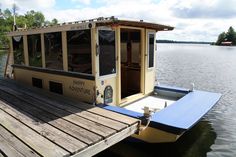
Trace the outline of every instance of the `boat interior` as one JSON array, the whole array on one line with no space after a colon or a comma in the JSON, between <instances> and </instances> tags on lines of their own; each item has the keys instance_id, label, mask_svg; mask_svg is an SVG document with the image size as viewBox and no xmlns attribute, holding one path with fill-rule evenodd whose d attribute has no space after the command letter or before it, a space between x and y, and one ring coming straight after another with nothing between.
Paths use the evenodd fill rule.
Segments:
<instances>
[{"instance_id":1,"label":"boat interior","mask_svg":"<svg viewBox=\"0 0 236 157\"><path fill-rule=\"evenodd\" d=\"M121 29L121 97L122 99L129 96L140 93L141 92L140 88L141 74L141 51L140 47L141 37L141 32L140 30L132 29Z\"/></svg>"},{"instance_id":2,"label":"boat interior","mask_svg":"<svg viewBox=\"0 0 236 157\"><path fill-rule=\"evenodd\" d=\"M165 108L169 106L177 101L186 95L189 92L182 93L174 91L169 91L161 89L154 89L154 92L148 96L142 98L138 100L124 106L124 108L129 110L143 114L145 113L145 108L152 112L153 113L160 111ZM158 87L156 86L156 88L160 88Z\"/></svg>"}]
</instances>

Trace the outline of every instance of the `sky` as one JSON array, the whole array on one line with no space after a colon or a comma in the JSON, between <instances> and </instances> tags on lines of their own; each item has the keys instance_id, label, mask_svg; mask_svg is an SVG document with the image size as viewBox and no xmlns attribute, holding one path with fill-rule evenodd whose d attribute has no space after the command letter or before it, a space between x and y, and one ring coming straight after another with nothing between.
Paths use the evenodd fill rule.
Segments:
<instances>
[{"instance_id":1,"label":"sky","mask_svg":"<svg viewBox=\"0 0 236 157\"><path fill-rule=\"evenodd\" d=\"M219 34L227 30L232 25L236 30L236 0L0 0L0 5L1 9L12 8L12 4L15 3L18 7L17 14L23 14L30 10L41 11L47 20L51 20L56 17L61 22L75 21L101 17L107 17L114 16L119 18L143 20L145 21L168 25L176 27L173 31L163 32L157 32L157 39L177 40L186 41L207 41L212 42L216 41Z\"/></svg>"}]
</instances>

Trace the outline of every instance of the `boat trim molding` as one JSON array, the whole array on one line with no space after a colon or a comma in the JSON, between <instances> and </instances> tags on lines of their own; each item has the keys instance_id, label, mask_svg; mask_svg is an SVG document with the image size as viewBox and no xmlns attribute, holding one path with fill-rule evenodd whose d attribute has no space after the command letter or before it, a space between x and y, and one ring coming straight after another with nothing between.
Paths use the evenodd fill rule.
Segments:
<instances>
[{"instance_id":1,"label":"boat trim molding","mask_svg":"<svg viewBox=\"0 0 236 157\"><path fill-rule=\"evenodd\" d=\"M40 72L52 74L58 75L62 75L66 76L79 78L84 79L91 80L95 80L95 77L93 75L81 73L75 72L63 71L59 70L49 69L39 67L35 67L22 65L15 64L11 66L14 68L16 68L30 70Z\"/></svg>"}]
</instances>

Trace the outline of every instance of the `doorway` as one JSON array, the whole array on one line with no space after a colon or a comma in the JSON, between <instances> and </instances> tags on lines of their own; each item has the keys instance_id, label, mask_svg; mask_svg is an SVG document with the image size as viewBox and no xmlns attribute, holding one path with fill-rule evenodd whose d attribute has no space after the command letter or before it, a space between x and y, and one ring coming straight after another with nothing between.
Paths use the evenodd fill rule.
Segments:
<instances>
[{"instance_id":1,"label":"doorway","mask_svg":"<svg viewBox=\"0 0 236 157\"><path fill-rule=\"evenodd\" d=\"M137 29L121 29L121 42L120 40L121 46L121 99L140 93L141 93L141 31Z\"/></svg>"}]
</instances>

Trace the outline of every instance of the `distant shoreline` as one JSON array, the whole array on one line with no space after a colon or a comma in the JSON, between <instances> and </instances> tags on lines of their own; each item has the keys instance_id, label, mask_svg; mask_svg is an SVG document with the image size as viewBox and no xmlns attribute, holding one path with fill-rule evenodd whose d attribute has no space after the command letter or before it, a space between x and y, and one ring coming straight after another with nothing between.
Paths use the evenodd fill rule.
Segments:
<instances>
[{"instance_id":1,"label":"distant shoreline","mask_svg":"<svg viewBox=\"0 0 236 157\"><path fill-rule=\"evenodd\" d=\"M156 43L167 43L182 44L211 44L214 42L203 42L189 41L180 41L166 40L156 40Z\"/></svg>"}]
</instances>

